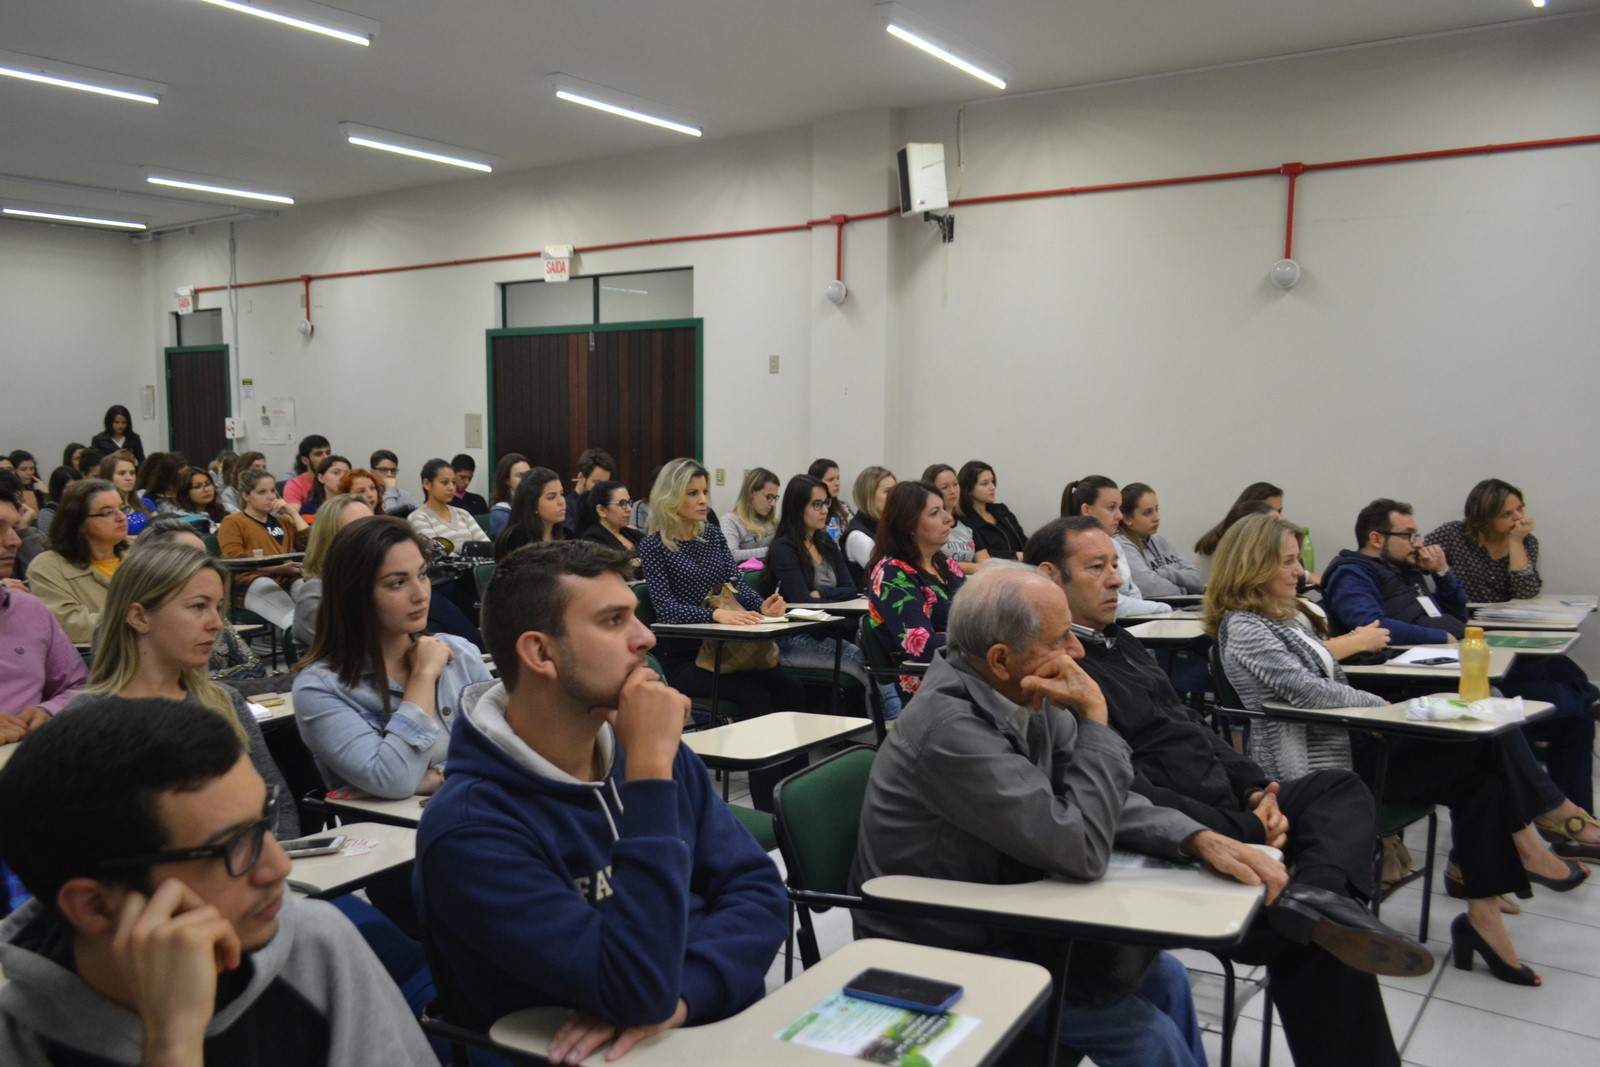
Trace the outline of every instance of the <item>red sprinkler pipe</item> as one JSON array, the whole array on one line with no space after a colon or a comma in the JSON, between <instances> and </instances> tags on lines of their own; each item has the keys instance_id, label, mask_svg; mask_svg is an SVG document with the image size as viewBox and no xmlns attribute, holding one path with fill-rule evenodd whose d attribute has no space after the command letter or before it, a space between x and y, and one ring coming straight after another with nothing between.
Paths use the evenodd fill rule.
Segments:
<instances>
[{"instance_id":1,"label":"red sprinkler pipe","mask_svg":"<svg viewBox=\"0 0 1600 1067\"><path fill-rule=\"evenodd\" d=\"M1293 259L1293 229L1297 180L1306 168L1303 163L1286 163L1279 170L1288 177L1287 205L1285 231L1285 244L1284 259Z\"/></svg>"}]
</instances>

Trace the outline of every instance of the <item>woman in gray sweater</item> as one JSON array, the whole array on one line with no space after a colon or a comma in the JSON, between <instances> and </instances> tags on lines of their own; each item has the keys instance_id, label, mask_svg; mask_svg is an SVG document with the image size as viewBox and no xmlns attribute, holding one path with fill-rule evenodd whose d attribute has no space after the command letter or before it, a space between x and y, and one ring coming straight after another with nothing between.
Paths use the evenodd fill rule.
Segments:
<instances>
[{"instance_id":1,"label":"woman in gray sweater","mask_svg":"<svg viewBox=\"0 0 1600 1067\"><path fill-rule=\"evenodd\" d=\"M1159 534L1160 518L1159 501L1153 489L1147 484L1135 482L1122 487L1121 520L1114 538L1130 568L1132 578L1145 596L1171 596L1183 594L1198 594L1204 591L1205 581L1193 564L1179 552L1173 544Z\"/></svg>"},{"instance_id":2,"label":"woman in gray sweater","mask_svg":"<svg viewBox=\"0 0 1600 1067\"><path fill-rule=\"evenodd\" d=\"M1446 891L1469 899L1468 911L1451 925L1456 967L1470 970L1473 952L1480 953L1497 979L1536 986L1541 980L1528 966L1519 964L1502 916L1501 894L1531 895L1530 880L1557 891L1570 890L1588 877L1587 867L1560 859L1543 846L1530 825L1536 816L1570 804L1537 767L1517 730L1493 739L1464 742L1391 741L1384 801L1444 803L1451 809L1454 844ZM1296 598L1300 574L1300 529L1271 514L1248 516L1230 529L1219 544L1204 605L1204 625L1218 643L1224 670L1246 710L1259 710L1267 700L1283 700L1304 708L1383 706L1386 700L1351 687L1324 640L1326 630L1320 615ZM1253 723L1249 754L1278 780L1290 780L1318 768L1354 768L1371 782L1377 759L1376 742L1363 732L1267 719ZM1381 648L1388 638L1373 626L1364 639Z\"/></svg>"}]
</instances>

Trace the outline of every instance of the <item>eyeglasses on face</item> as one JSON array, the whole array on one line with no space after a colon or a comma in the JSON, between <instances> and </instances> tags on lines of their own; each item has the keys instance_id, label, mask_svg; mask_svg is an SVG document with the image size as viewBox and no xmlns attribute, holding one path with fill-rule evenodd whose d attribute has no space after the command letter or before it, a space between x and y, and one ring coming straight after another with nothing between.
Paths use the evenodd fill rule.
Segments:
<instances>
[{"instance_id":1,"label":"eyeglasses on face","mask_svg":"<svg viewBox=\"0 0 1600 1067\"><path fill-rule=\"evenodd\" d=\"M813 510L824 511L828 510L830 502L826 499L821 500L812 500L807 502L807 507Z\"/></svg>"},{"instance_id":2,"label":"eyeglasses on face","mask_svg":"<svg viewBox=\"0 0 1600 1067\"><path fill-rule=\"evenodd\" d=\"M385 476L395 476L398 472L398 468L393 466L379 466L374 468L375 472Z\"/></svg>"},{"instance_id":3,"label":"eyeglasses on face","mask_svg":"<svg viewBox=\"0 0 1600 1067\"><path fill-rule=\"evenodd\" d=\"M1423 538L1419 531L1397 531L1389 530L1383 532L1386 537L1400 537L1405 539L1410 543L1414 545L1419 545L1423 543Z\"/></svg>"},{"instance_id":4,"label":"eyeglasses on face","mask_svg":"<svg viewBox=\"0 0 1600 1067\"><path fill-rule=\"evenodd\" d=\"M271 785L268 790L262 818L239 829L218 843L186 849L171 850L99 861L97 868L103 871L116 871L147 867L162 863L183 862L221 858L229 875L236 878L247 875L259 861L266 833L270 831L275 820L279 802L279 788Z\"/></svg>"},{"instance_id":5,"label":"eyeglasses on face","mask_svg":"<svg viewBox=\"0 0 1600 1067\"><path fill-rule=\"evenodd\" d=\"M87 517L91 519L96 519L106 521L112 520L123 516L124 512L119 508L107 508L97 512L90 513Z\"/></svg>"},{"instance_id":6,"label":"eyeglasses on face","mask_svg":"<svg viewBox=\"0 0 1600 1067\"><path fill-rule=\"evenodd\" d=\"M632 500L624 499L612 501L608 506L615 508L631 508L632 504Z\"/></svg>"}]
</instances>

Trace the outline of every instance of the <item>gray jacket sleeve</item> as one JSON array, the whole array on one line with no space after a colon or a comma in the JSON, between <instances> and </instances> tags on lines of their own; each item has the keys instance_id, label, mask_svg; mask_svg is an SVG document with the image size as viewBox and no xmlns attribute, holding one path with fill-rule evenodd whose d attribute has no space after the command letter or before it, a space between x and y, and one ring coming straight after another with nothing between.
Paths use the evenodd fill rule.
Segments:
<instances>
[{"instance_id":1,"label":"gray jacket sleeve","mask_svg":"<svg viewBox=\"0 0 1600 1067\"><path fill-rule=\"evenodd\" d=\"M1179 859L1183 841L1205 827L1191 817L1173 809L1157 806L1143 796L1130 791L1126 794L1115 826L1114 843L1119 847L1147 854ZM1093 745L1106 734L1119 743L1131 762L1131 750L1123 739L1107 726L1080 723L1070 713L1053 707L1049 709L1054 718L1054 767L1071 767L1075 761L1075 753L1081 753L1086 743Z\"/></svg>"}]
</instances>

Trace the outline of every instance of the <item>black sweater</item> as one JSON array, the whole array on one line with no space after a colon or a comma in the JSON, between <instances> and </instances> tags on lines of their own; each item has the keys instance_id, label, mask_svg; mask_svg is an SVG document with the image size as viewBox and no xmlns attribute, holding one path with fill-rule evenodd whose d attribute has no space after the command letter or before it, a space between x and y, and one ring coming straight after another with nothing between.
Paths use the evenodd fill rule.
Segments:
<instances>
[{"instance_id":1,"label":"black sweater","mask_svg":"<svg viewBox=\"0 0 1600 1067\"><path fill-rule=\"evenodd\" d=\"M780 538L775 538L769 548L765 563L776 584L776 589L787 603L832 602L854 599L859 594L851 579L844 555L838 544L828 537L827 561L834 571L836 586L816 587L817 596L813 596L814 574L809 557L802 557L802 550L791 542Z\"/></svg>"}]
</instances>

